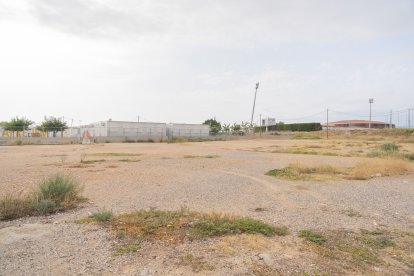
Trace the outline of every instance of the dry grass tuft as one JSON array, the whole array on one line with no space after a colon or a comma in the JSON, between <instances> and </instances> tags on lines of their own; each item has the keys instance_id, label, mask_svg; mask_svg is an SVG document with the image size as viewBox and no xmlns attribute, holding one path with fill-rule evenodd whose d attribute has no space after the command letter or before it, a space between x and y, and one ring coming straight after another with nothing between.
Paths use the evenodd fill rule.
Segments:
<instances>
[{"instance_id":1,"label":"dry grass tuft","mask_svg":"<svg viewBox=\"0 0 414 276\"><path fill-rule=\"evenodd\" d=\"M322 181L335 180L339 178L338 174L339 175L343 173L343 170L337 168L329 165L325 165L314 167L309 167L305 166L295 163L296 164L291 164L287 167L279 169L275 169L270 171L266 173L266 175L273 176L284 179L295 180L307 180Z\"/></svg>"},{"instance_id":2,"label":"dry grass tuft","mask_svg":"<svg viewBox=\"0 0 414 276\"><path fill-rule=\"evenodd\" d=\"M345 177L348 179L362 180L366 180L374 177L389 176L399 175L405 173L409 171L411 167L409 163L402 160L394 159L374 159L365 161L358 164L350 170L350 173Z\"/></svg>"}]
</instances>

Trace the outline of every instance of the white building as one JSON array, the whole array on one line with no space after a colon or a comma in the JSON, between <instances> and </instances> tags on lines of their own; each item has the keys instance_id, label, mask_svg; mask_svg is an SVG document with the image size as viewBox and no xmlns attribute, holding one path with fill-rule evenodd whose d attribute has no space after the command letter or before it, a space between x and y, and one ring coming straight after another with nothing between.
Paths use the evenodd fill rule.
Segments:
<instances>
[{"instance_id":1,"label":"white building","mask_svg":"<svg viewBox=\"0 0 414 276\"><path fill-rule=\"evenodd\" d=\"M163 139L177 137L205 137L209 136L209 126L200 124L176 124L172 123L168 124L162 123L140 122L115 121L110 120L106 121L102 121L83 126L70 128L64 131L64 137L76 137L83 140L87 139L91 140L96 138L103 137L121 138L125 140L136 140L159 139Z\"/></svg>"},{"instance_id":2,"label":"white building","mask_svg":"<svg viewBox=\"0 0 414 276\"><path fill-rule=\"evenodd\" d=\"M276 124L276 119L274 118L263 118L261 124L261 126L267 126L265 127L271 126Z\"/></svg>"}]
</instances>

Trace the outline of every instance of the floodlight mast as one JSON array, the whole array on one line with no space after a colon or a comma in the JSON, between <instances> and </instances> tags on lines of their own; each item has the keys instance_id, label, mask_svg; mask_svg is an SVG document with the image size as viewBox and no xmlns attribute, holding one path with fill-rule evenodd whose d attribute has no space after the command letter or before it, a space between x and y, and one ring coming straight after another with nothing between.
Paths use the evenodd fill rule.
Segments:
<instances>
[{"instance_id":1,"label":"floodlight mast","mask_svg":"<svg viewBox=\"0 0 414 276\"><path fill-rule=\"evenodd\" d=\"M256 83L255 95L254 100L252 113L251 117L251 121L250 124L253 125L253 120L254 116L255 106L256 101L257 91L259 87L259 82Z\"/></svg>"},{"instance_id":2,"label":"floodlight mast","mask_svg":"<svg viewBox=\"0 0 414 276\"><path fill-rule=\"evenodd\" d=\"M371 128L371 108L372 104L374 101L374 99L372 98L369 99L370 108L369 123L369 128Z\"/></svg>"}]
</instances>

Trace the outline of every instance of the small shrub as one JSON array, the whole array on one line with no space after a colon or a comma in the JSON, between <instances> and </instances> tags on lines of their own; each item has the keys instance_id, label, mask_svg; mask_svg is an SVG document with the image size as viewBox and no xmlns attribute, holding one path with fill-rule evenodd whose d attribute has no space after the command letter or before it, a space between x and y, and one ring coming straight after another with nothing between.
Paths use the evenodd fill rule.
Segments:
<instances>
[{"instance_id":1,"label":"small shrub","mask_svg":"<svg viewBox=\"0 0 414 276\"><path fill-rule=\"evenodd\" d=\"M50 200L44 199L41 200L33 202L33 206L32 204L33 209L35 209L38 214L43 215L45 214L54 212L56 208L56 203Z\"/></svg>"},{"instance_id":2,"label":"small shrub","mask_svg":"<svg viewBox=\"0 0 414 276\"><path fill-rule=\"evenodd\" d=\"M95 220L101 222L106 221L110 221L112 219L113 215L112 211L105 210L101 210L101 211L93 213L93 215L92 215Z\"/></svg>"},{"instance_id":3,"label":"small shrub","mask_svg":"<svg viewBox=\"0 0 414 276\"><path fill-rule=\"evenodd\" d=\"M321 234L320 234L308 229L304 229L306 230L301 230L299 234L299 237L302 237L311 242L317 243L317 244L321 245L326 242L326 238Z\"/></svg>"},{"instance_id":4,"label":"small shrub","mask_svg":"<svg viewBox=\"0 0 414 276\"><path fill-rule=\"evenodd\" d=\"M57 206L66 205L68 206L72 204L81 200L80 193L83 187L81 187L77 181L72 177L68 175L62 174L57 174L47 178L39 185L38 190L39 198L55 202Z\"/></svg>"}]
</instances>

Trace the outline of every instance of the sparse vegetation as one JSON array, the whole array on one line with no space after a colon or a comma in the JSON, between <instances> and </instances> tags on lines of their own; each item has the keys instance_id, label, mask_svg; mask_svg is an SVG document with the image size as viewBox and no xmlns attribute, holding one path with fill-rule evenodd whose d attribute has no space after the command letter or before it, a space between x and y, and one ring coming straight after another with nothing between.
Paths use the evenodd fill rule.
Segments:
<instances>
[{"instance_id":1,"label":"sparse vegetation","mask_svg":"<svg viewBox=\"0 0 414 276\"><path fill-rule=\"evenodd\" d=\"M112 218L111 223L116 233L120 231L130 238L149 239L155 239L173 242L187 238L191 239L200 239L219 236L239 234L245 233L248 234L260 234L267 236L279 235L281 236L286 235L288 231L286 227L275 227L254 219L223 214L206 214L190 211L186 209L182 209L177 211L143 210L130 213L121 214ZM83 223L92 221L83 219L76 222Z\"/></svg>"},{"instance_id":2,"label":"sparse vegetation","mask_svg":"<svg viewBox=\"0 0 414 276\"><path fill-rule=\"evenodd\" d=\"M205 261L204 261L202 257L195 257L190 253L189 253L182 256L180 256L180 262L178 263L179 265L190 266L192 267L192 271L197 273L198 272L205 270L209 270L208 271L214 270L214 266L213 266Z\"/></svg>"},{"instance_id":3,"label":"sparse vegetation","mask_svg":"<svg viewBox=\"0 0 414 276\"><path fill-rule=\"evenodd\" d=\"M362 217L362 215L357 211L351 208L349 208L345 210L344 209L343 213L348 216L351 217Z\"/></svg>"},{"instance_id":4,"label":"sparse vegetation","mask_svg":"<svg viewBox=\"0 0 414 276\"><path fill-rule=\"evenodd\" d=\"M45 179L39 184L37 188L30 193L17 195L6 195L4 198L0 199L0 217L3 219L14 219L26 216L37 215L43 215L57 211L75 207L81 202L85 200L80 194L83 188L74 178L69 175L61 174L55 174Z\"/></svg>"},{"instance_id":5,"label":"sparse vegetation","mask_svg":"<svg viewBox=\"0 0 414 276\"><path fill-rule=\"evenodd\" d=\"M114 256L118 256L120 255L133 253L138 251L139 247L138 245L134 244L127 244L129 245L122 246L118 246L113 254Z\"/></svg>"},{"instance_id":6,"label":"sparse vegetation","mask_svg":"<svg viewBox=\"0 0 414 276\"><path fill-rule=\"evenodd\" d=\"M218 155L185 155L184 158L217 158L221 156Z\"/></svg>"},{"instance_id":7,"label":"sparse vegetation","mask_svg":"<svg viewBox=\"0 0 414 276\"><path fill-rule=\"evenodd\" d=\"M301 230L299 233L299 237L302 237L306 239L306 240L320 245L326 242L326 238L321 234L313 231L314 230L304 229L306 230Z\"/></svg>"},{"instance_id":8,"label":"sparse vegetation","mask_svg":"<svg viewBox=\"0 0 414 276\"><path fill-rule=\"evenodd\" d=\"M123 159L117 160L120 162L137 162L141 161L137 159L125 158L127 159Z\"/></svg>"}]
</instances>

